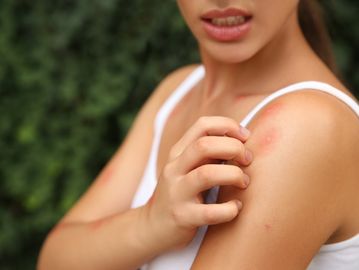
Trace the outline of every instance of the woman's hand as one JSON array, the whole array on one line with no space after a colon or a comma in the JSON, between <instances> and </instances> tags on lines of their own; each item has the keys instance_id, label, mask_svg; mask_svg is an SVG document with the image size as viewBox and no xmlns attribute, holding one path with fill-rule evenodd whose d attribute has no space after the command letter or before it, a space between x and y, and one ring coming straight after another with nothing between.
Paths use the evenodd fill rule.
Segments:
<instances>
[{"instance_id":1,"label":"woman's hand","mask_svg":"<svg viewBox=\"0 0 359 270\"><path fill-rule=\"evenodd\" d=\"M249 185L249 177L245 175L239 166L248 166L252 160L251 152L247 150L243 143L249 138L249 130L239 126L237 122L230 118L213 116L211 117L201 117L170 150L168 161L165 165L153 196L144 208L146 215L146 221L165 249L179 248L188 244L193 238L199 226L229 222L237 216L242 205L240 201L231 201L219 204L204 204L203 193L215 186L231 185L243 189ZM225 164L228 160L233 165Z\"/></svg>"}]
</instances>

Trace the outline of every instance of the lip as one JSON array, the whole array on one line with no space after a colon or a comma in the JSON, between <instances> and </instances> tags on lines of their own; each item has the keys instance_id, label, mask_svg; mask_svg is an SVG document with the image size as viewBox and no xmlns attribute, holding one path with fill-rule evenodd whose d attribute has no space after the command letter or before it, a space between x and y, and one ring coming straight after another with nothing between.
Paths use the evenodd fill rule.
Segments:
<instances>
[{"instance_id":1,"label":"lip","mask_svg":"<svg viewBox=\"0 0 359 270\"><path fill-rule=\"evenodd\" d=\"M252 16L249 12L244 10L233 8L229 8L224 10L211 10L203 14L201 17L202 24L205 31L210 38L220 42L230 42L237 41L243 39L247 35L251 28L251 24ZM242 24L238 25L226 26L220 26L212 24L210 20L217 18L225 18L231 16L242 16L246 18L246 22Z\"/></svg>"},{"instance_id":2,"label":"lip","mask_svg":"<svg viewBox=\"0 0 359 270\"><path fill-rule=\"evenodd\" d=\"M201 16L201 19L208 20L208 19L221 18L232 16L237 16L252 17L252 15L247 11L241 9L233 8L228 8L224 10L220 10L214 9L216 10L211 10L205 13Z\"/></svg>"}]
</instances>

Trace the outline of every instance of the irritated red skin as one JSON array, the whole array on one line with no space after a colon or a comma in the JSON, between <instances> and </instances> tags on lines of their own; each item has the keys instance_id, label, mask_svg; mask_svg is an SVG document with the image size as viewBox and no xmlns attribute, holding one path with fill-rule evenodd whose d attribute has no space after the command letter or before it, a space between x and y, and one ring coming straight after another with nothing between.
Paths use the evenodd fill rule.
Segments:
<instances>
[{"instance_id":1,"label":"irritated red skin","mask_svg":"<svg viewBox=\"0 0 359 270\"><path fill-rule=\"evenodd\" d=\"M261 111L260 119L263 120L264 120L270 117L275 117L282 109L284 104L276 102L278 103L271 104L264 108L262 112Z\"/></svg>"},{"instance_id":2,"label":"irritated red skin","mask_svg":"<svg viewBox=\"0 0 359 270\"><path fill-rule=\"evenodd\" d=\"M148 205L151 205L153 203L154 199L154 193L148 201Z\"/></svg>"},{"instance_id":3,"label":"irritated red skin","mask_svg":"<svg viewBox=\"0 0 359 270\"><path fill-rule=\"evenodd\" d=\"M258 142L258 148L260 152L260 154L267 154L271 152L271 151L276 145L280 138L280 133L277 127L270 127L262 134L260 134Z\"/></svg>"},{"instance_id":4,"label":"irritated red skin","mask_svg":"<svg viewBox=\"0 0 359 270\"><path fill-rule=\"evenodd\" d=\"M89 229L95 231L99 229L104 225L112 220L115 216L116 215L111 215L113 216L109 216L89 223L88 226ZM52 229L50 233L51 235L55 235L60 232L64 229L66 228L75 225L72 223L59 223Z\"/></svg>"},{"instance_id":5,"label":"irritated red skin","mask_svg":"<svg viewBox=\"0 0 359 270\"><path fill-rule=\"evenodd\" d=\"M283 104L279 103L275 103L267 106L260 112L259 117L257 121L258 125L262 125L266 127L258 135L257 147L260 154L267 154L271 152L271 151L276 145L279 141L281 137L281 133L275 122L276 116L281 112L283 108Z\"/></svg>"},{"instance_id":6,"label":"irritated red skin","mask_svg":"<svg viewBox=\"0 0 359 270\"><path fill-rule=\"evenodd\" d=\"M268 224L265 224L265 228L268 232L269 231L272 229L272 225Z\"/></svg>"},{"instance_id":7,"label":"irritated red skin","mask_svg":"<svg viewBox=\"0 0 359 270\"><path fill-rule=\"evenodd\" d=\"M153 194L149 200L148 200L147 204L149 207L150 208L151 208L153 203L155 199L155 193L153 193Z\"/></svg>"},{"instance_id":8,"label":"irritated red skin","mask_svg":"<svg viewBox=\"0 0 359 270\"><path fill-rule=\"evenodd\" d=\"M251 96L253 95L237 95L235 98L235 102L240 102L246 99Z\"/></svg>"},{"instance_id":9,"label":"irritated red skin","mask_svg":"<svg viewBox=\"0 0 359 270\"><path fill-rule=\"evenodd\" d=\"M112 216L105 217L98 220L94 221L89 224L89 229L92 230L97 230L99 229L104 225L111 221L115 216L116 215L112 215Z\"/></svg>"},{"instance_id":10,"label":"irritated red skin","mask_svg":"<svg viewBox=\"0 0 359 270\"><path fill-rule=\"evenodd\" d=\"M107 183L111 180L113 175L114 175L115 169L115 165L113 161L112 163L105 167L99 176L99 181L97 182L101 184L105 184Z\"/></svg>"},{"instance_id":11,"label":"irritated red skin","mask_svg":"<svg viewBox=\"0 0 359 270\"><path fill-rule=\"evenodd\" d=\"M106 221L105 219L102 219L95 221L91 223L90 222L89 229L93 230L97 230L98 229L101 227L102 227L103 224L107 222Z\"/></svg>"}]
</instances>

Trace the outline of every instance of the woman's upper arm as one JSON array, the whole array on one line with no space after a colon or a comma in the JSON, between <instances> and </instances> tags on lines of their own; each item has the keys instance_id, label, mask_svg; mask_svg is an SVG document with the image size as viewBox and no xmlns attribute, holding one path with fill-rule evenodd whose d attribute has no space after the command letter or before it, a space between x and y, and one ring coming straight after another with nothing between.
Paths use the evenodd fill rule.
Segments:
<instances>
[{"instance_id":1,"label":"woman's upper arm","mask_svg":"<svg viewBox=\"0 0 359 270\"><path fill-rule=\"evenodd\" d=\"M244 205L237 219L229 223L210 227L203 242L192 269L224 269L228 270L267 269L305 269L317 251L338 228L343 220L348 205L349 189L353 187L353 171L348 166L354 168L354 163L349 164L348 160L353 158L354 153L358 157L358 141L352 128L348 128L347 120L357 125L357 120L352 112L348 112L344 105L335 110L331 106L323 105L319 99L308 100L299 95L281 98L268 106L251 124L252 135L246 145L254 152L254 162L245 170L251 176L251 183L247 190L240 191L232 187L220 189L219 201L226 201L238 197Z\"/></svg>"},{"instance_id":2,"label":"woman's upper arm","mask_svg":"<svg viewBox=\"0 0 359 270\"><path fill-rule=\"evenodd\" d=\"M128 133L119 148L108 163L89 188L80 199L65 216L61 222L77 222L92 221L104 217L119 213L128 209L145 168L149 155L152 142L152 138L154 122L155 117L160 107L166 99L183 79L194 69L194 66L187 66L171 73L154 91L142 107L135 119Z\"/></svg>"}]
</instances>

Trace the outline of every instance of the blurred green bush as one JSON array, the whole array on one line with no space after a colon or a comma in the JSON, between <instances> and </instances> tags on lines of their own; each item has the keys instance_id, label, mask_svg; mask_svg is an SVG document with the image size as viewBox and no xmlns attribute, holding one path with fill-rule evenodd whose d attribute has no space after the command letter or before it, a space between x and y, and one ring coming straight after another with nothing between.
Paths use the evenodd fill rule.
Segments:
<instances>
[{"instance_id":1,"label":"blurred green bush","mask_svg":"<svg viewBox=\"0 0 359 270\"><path fill-rule=\"evenodd\" d=\"M195 42L179 16L175 1L143 0L76 0L48 1L0 0L0 7L0 212L0 269L34 269L39 248L47 232L88 186L118 146L125 135L137 111L157 84L165 75L179 66L199 61ZM359 90L359 55L357 49L359 44L358 17L358 2L354 0L342 0L326 4L331 33L335 41L335 49L340 67L350 88Z\"/></svg>"}]
</instances>

